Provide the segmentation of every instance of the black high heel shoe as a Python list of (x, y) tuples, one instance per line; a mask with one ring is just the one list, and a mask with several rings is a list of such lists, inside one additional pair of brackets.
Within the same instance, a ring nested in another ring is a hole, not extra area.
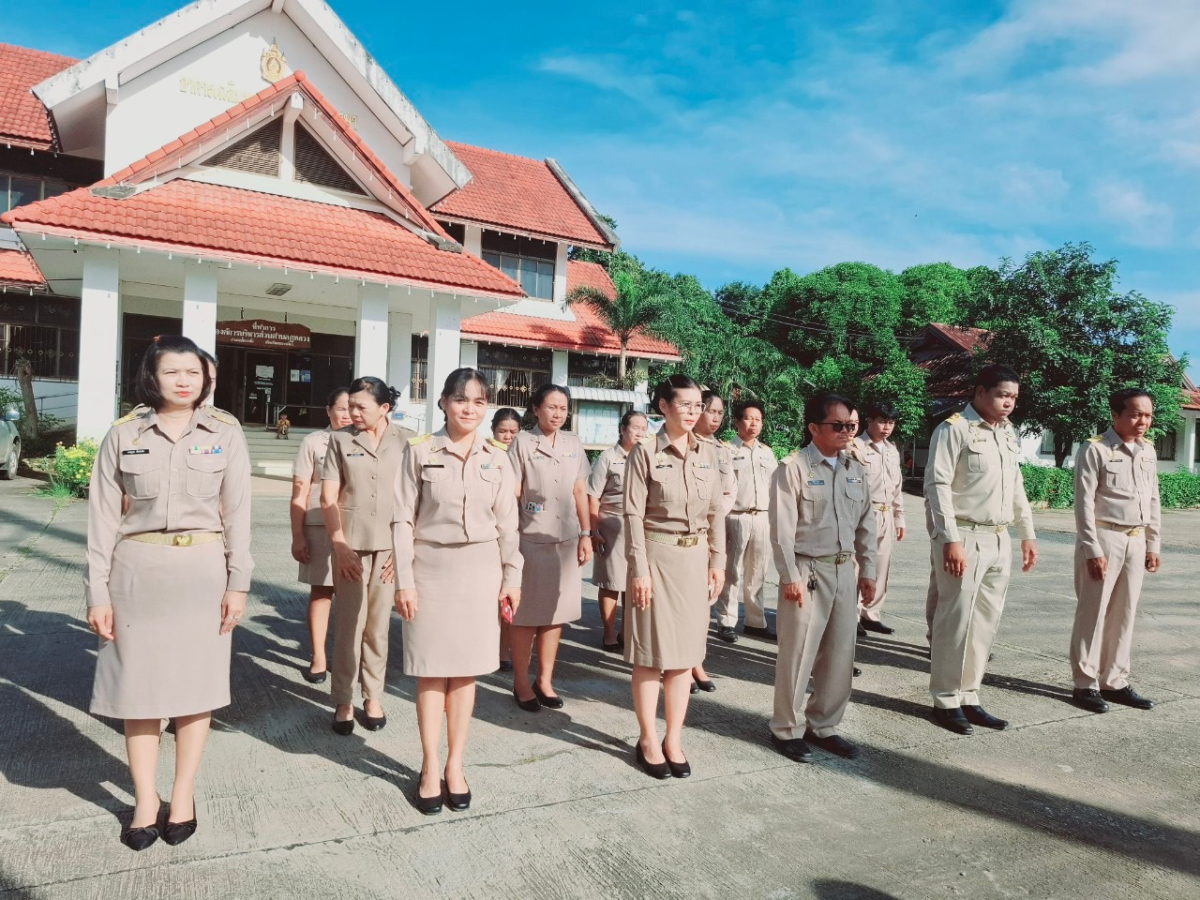
[(167, 821), (162, 830), (162, 839), (169, 845), (176, 846), (189, 839), (196, 831), (198, 826), (194, 800), (193, 803), (193, 817), (187, 821), (178, 823)]
[(536, 698), (539, 704), (546, 708), (556, 710), (563, 708), (564, 702), (560, 696), (550, 696), (541, 691), (535, 682), (532, 687)]
[(675, 778), (688, 778), (691, 774), (690, 764), (685, 760), (681, 763), (676, 763), (670, 760), (665, 751), (665, 740), (662, 746), (665, 761), (671, 776)]
[(452, 811), (464, 811), (469, 809), (472, 798), (472, 794), (469, 785), (466, 793), (455, 793), (450, 791), (448, 785), (448, 780), (445, 780), (446, 788), (447, 804)]
[(309, 668), (302, 671), (304, 679), (309, 683), (314, 684), (323, 684), (327, 680), (328, 670), (326, 669), (319, 672), (314, 672)]
[(387, 719), (386, 714), (379, 717), (373, 717), (368, 714), (364, 705), (363, 714), (363, 725), (369, 731), (376, 732), (382, 730), (387, 723)]
[(655, 764), (648, 762), (641, 747), (640, 739), (636, 746), (636, 760), (640, 768), (647, 774), (656, 779), (663, 780), (670, 778), (672, 773), (667, 762)]
[(353, 733), (355, 725), (353, 714), (349, 720), (337, 720), (335, 711), (335, 716), (332, 722), (332, 729), (336, 735), (347, 736)]
[(420, 793), (419, 783), (416, 798), (416, 806), (421, 813), (427, 816), (439, 814), (442, 810), (443, 806), (443, 797), (444, 791), (440, 789), (437, 795), (429, 797), (422, 796)]
[(163, 802), (160, 797), (158, 811), (155, 822), (151, 826), (137, 827), (130, 827), (123, 832), (120, 837), (121, 842), (131, 849), (138, 852), (146, 849), (153, 845), (162, 834), (160, 824), (163, 814)]
[(513, 698), (521, 710), (528, 712), (538, 712), (541, 707), (539, 702), (536, 696), (527, 700), (522, 700), (514, 689)]

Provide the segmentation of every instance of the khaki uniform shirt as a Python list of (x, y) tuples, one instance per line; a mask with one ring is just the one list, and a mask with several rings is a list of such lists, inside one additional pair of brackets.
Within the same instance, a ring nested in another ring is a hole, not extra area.
[(575, 434), (559, 430), (553, 444), (535, 423), (531, 430), (520, 432), (509, 447), (509, 453), (521, 491), (519, 503), (521, 537), (534, 543), (556, 543), (578, 539), (581, 528), (574, 492), (576, 482), (588, 480), (591, 470), (583, 444)]
[(875, 518), (867, 485), (865, 467), (848, 453), (840, 453), (835, 471), (813, 443), (785, 458), (775, 471), (771, 486), (770, 514), (772, 546), (781, 583), (795, 583), (803, 580), (796, 556), (821, 557), (842, 553), (854, 553), (858, 565), (860, 578), (875, 579), (877, 540)]
[[(393, 527), (394, 561), (397, 590), (416, 588), (412, 564), (422, 542), (447, 546), (499, 541), (504, 587), (520, 588), (523, 562), (519, 549), (516, 477), (504, 446), (478, 433), (465, 459), (453, 451), (445, 428), (433, 434), (410, 439), (394, 484), (395, 509)], [(461, 576), (470, 581), (472, 572), (462, 572)]]
[(712, 437), (696, 436), (699, 441), (712, 444), (717, 449), (718, 463), (718, 470), (721, 482), (721, 515), (727, 515), (733, 509), (736, 498), (738, 486), (733, 464), (733, 453), (730, 444)]
[(1135, 458), (1114, 430), (1110, 428), (1103, 436), (1093, 437), (1079, 448), (1075, 463), (1075, 513), (1078, 541), (1083, 547), (1088, 558), (1097, 558), (1105, 555), (1098, 539), (1097, 521), (1129, 528), (1145, 527), (1147, 553), (1159, 553), (1161, 548), (1161, 511), (1156, 454), (1152, 444), (1141, 440), (1138, 453)]
[[(249, 591), (253, 564), (250, 554), (251, 513), (249, 456), (241, 426), (233, 416), (209, 406), (195, 411), (185, 432), (174, 442), (159, 429), (157, 413), (144, 408), (116, 421), (102, 441), (94, 465), (89, 492), (87, 569), (85, 583), (88, 607), (110, 605), (108, 583), (113, 551), (122, 536), (144, 533), (224, 533), (228, 574), (227, 591)], [(121, 516), (124, 496), (130, 498), (127, 512)]]
[(625, 472), (629, 454), (618, 444), (601, 453), (593, 465), (588, 481), (588, 495), (599, 500), (599, 513), (604, 516), (622, 516), (624, 508), (624, 490)]
[(407, 440), (415, 435), (412, 431), (390, 424), (384, 432), (377, 448), (373, 448), (371, 438), (352, 426), (332, 432), (323, 470), (323, 480), (340, 483), (337, 505), (347, 546), (355, 551), (374, 551), (391, 549), (394, 508), (395, 481)]
[(988, 526), (1005, 526), (1015, 524), (1020, 540), (1035, 539), (1031, 508), (1025, 493), (1019, 465), (1019, 446), (1016, 432), (1010, 421), (993, 428), (984, 421), (969, 403), (962, 412), (952, 415), (934, 430), (925, 475), (924, 489), (934, 520), (934, 537), (952, 543), (961, 541), (957, 520)]
[(736, 480), (736, 492), (732, 510), (737, 513), (755, 509), (765, 511), (769, 508), (771, 478), (778, 465), (776, 458), (770, 447), (758, 440), (751, 446), (745, 444), (738, 436), (731, 441), (732, 465)]
[(301, 443), (294, 467), (294, 477), (310, 480), (310, 491), (306, 514), (304, 520), (305, 525), (323, 525), (320, 501), (320, 495), (323, 478), (324, 460), (329, 444), (332, 431), (328, 428), (308, 434)]
[(894, 527), (898, 529), (905, 528), (905, 518), (903, 494), (903, 477), (899, 450), (888, 440), (879, 445), (873, 444), (868, 436), (864, 435), (856, 439), (854, 450), (856, 458), (865, 466), (872, 503), (877, 506), (888, 506), (892, 515)]
[(722, 493), (717, 444), (689, 435), (688, 452), (684, 456), (670, 444), (665, 428), (656, 435), (648, 436), (630, 452), (625, 481), (625, 522), (627, 559), (632, 577), (644, 577), (649, 574), (645, 536), (646, 531), (682, 535), (703, 533), (707, 529), (710, 569), (723, 569), (725, 565), (725, 512), (722, 505)]

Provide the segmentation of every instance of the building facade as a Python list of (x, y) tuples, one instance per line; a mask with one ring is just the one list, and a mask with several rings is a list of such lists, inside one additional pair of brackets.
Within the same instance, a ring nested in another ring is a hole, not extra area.
[[(359, 375), (379, 375), (402, 392), (399, 412), (417, 429), (438, 428), (437, 388), (452, 368), (476, 364), (488, 375), (497, 404), (518, 406), (544, 380), (576, 386), (575, 427), (596, 444), (616, 439), (611, 424), (622, 410), (645, 403), (645, 390), (623, 390), (611, 382), (619, 345), (591, 312), (566, 303), (570, 289), (583, 283), (613, 290), (603, 267), (568, 260), (571, 247), (614, 250), (618, 239), (555, 159), (534, 160), (444, 141), (322, 0), (201, 0), (83, 61), (0, 44), (0, 386), (10, 384), (17, 358), (32, 361), (39, 408), (75, 424), (78, 436), (99, 438), (130, 400), (131, 373), (155, 334), (183, 333), (217, 356), (217, 403), (251, 426), (269, 427), (285, 410), (295, 426), (322, 426), (325, 395)], [(638, 336), (629, 346), (632, 366), (678, 358), (673, 346)]]

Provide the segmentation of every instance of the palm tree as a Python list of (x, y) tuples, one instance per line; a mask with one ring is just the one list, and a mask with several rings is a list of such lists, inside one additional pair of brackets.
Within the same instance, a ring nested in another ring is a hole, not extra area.
[(648, 290), (636, 277), (624, 272), (616, 272), (611, 276), (616, 289), (615, 296), (593, 286), (581, 286), (572, 291), (567, 298), (567, 303), (572, 305), (582, 303), (591, 308), (619, 341), (618, 378), (622, 386), (625, 386), (628, 343), (634, 334), (652, 329), (660, 320), (669, 304), (669, 295), (657, 290)]

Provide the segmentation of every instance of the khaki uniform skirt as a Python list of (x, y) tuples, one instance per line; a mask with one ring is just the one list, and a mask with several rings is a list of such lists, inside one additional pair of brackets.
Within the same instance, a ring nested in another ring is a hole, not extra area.
[(521, 601), (512, 624), (522, 627), (540, 627), (561, 624), (578, 620), (582, 614), (582, 578), (578, 558), (578, 540), (572, 540), (555, 543), (533, 543), (521, 537), (520, 551), (524, 560)]
[(228, 578), (224, 542), (216, 541), (184, 548), (122, 540), (113, 553), (109, 583), (116, 641), (101, 640), (90, 710), (94, 714), (121, 719), (154, 719), (193, 715), (221, 708), (230, 704), (230, 669), (232, 634), (220, 635), (221, 611)]
[(435, 678), (472, 677), (492, 673), (499, 668), (500, 621), (498, 599), (502, 584), (502, 564), (498, 542), (446, 545), (416, 541), (413, 568), (418, 602), (417, 615), (403, 626), (403, 671), (408, 676)]
[(706, 655), (710, 607), (708, 601), (708, 545), (703, 541), (693, 547), (681, 547), (647, 541), (645, 545), (652, 587), (650, 607), (642, 611), (634, 607), (632, 587), (628, 587), (624, 598), (625, 644), (625, 660), (634, 665), (663, 670), (689, 669), (703, 663)]
[(303, 531), (310, 552), (309, 563), (299, 563), (298, 581), (311, 586), (321, 586), (330, 587), (334, 586), (334, 579), (332, 557), (332, 545), (325, 525), (304, 524)]
[(625, 591), (627, 580), (626, 542), (624, 536), (624, 516), (601, 516), (599, 520), (599, 532), (606, 547), (605, 554), (596, 554), (593, 559), (593, 573), (592, 582), (598, 588), (620, 592)]

